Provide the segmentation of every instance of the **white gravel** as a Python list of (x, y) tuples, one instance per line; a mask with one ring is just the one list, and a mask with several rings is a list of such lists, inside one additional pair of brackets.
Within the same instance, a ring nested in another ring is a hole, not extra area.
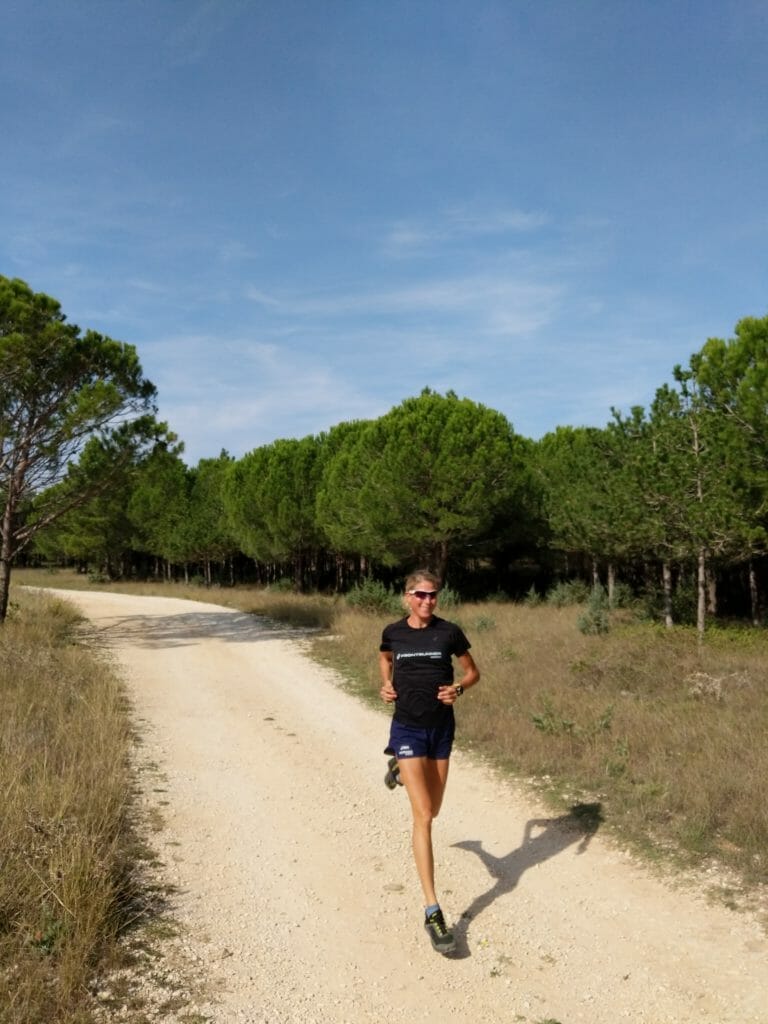
[(388, 791), (383, 784), (387, 718), (345, 694), (334, 677), (305, 656), (301, 639), (251, 616), (213, 605), (103, 593), (59, 592), (81, 608), (119, 660), (143, 734), (143, 755), (156, 762), (163, 778), (164, 829), (155, 837), (166, 881), (177, 889), (172, 909), (183, 930), (183, 953), (206, 989), (177, 1019), (232, 1024), (410, 1024), (420, 1021), (588, 1024), (768, 1024), (768, 941), (758, 918), (709, 905), (701, 895), (668, 887), (599, 836), (584, 844), (578, 834), (561, 830), (518, 792), (460, 753), (453, 760), (444, 809), (435, 829), (439, 890), (447, 917), (456, 923), (458, 950), (448, 958), (434, 953), (422, 928), (420, 892), (410, 857), (408, 808), (404, 790)]

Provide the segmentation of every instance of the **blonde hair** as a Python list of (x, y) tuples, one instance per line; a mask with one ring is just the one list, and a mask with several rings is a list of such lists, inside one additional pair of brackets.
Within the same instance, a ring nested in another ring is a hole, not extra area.
[(439, 576), (428, 569), (420, 569), (413, 572), (406, 578), (405, 585), (405, 592), (415, 589), (418, 583), (423, 581), (432, 584), (438, 591), (442, 585), (442, 581)]

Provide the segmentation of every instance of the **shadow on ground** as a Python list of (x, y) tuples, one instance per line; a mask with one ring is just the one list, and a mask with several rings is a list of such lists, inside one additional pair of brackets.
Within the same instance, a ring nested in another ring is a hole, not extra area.
[(576, 854), (585, 853), (591, 839), (604, 821), (601, 803), (582, 803), (572, 806), (568, 813), (552, 818), (531, 819), (525, 824), (521, 846), (500, 858), (483, 849), (482, 840), (466, 840), (453, 844), (455, 848), (473, 853), (483, 862), (493, 883), (464, 910), (454, 930), (457, 941), (456, 957), (468, 956), (467, 935), (469, 924), (496, 900), (514, 890), (525, 871), (561, 853), (577, 843)]
[(249, 643), (279, 639), (304, 639), (318, 632), (318, 629), (291, 627), (254, 614), (234, 611), (212, 611), (206, 610), (159, 616), (136, 614), (98, 620), (97, 624), (86, 622), (81, 626), (81, 635), (96, 646), (110, 646), (129, 643), (136, 646), (151, 649), (182, 647), (204, 640), (219, 640), (230, 643)]

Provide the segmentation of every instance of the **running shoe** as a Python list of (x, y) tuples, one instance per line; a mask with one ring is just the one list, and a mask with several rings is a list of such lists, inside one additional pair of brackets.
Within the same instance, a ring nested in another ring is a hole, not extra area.
[(453, 934), (446, 926), (442, 910), (439, 908), (425, 918), (425, 928), (428, 933), (434, 949), (441, 953), (448, 953), (455, 949), (455, 940)]
[(400, 771), (397, 758), (393, 757), (388, 761), (388, 769), (384, 778), (385, 784), (390, 790), (394, 790), (398, 785), (402, 786), (403, 783), (400, 777)]

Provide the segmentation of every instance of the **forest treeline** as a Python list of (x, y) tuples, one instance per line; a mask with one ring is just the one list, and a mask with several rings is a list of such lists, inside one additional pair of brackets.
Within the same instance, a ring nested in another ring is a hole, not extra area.
[[(503, 593), (514, 599), (546, 591), (557, 580), (579, 578), (604, 586), (611, 600), (621, 591), (644, 595), (667, 623), (721, 614), (762, 622), (768, 506), (768, 317), (742, 319), (730, 340), (710, 339), (658, 389), (650, 407), (612, 412), (604, 428), (562, 426), (536, 441), (519, 436), (502, 413), (455, 394), (424, 390), (377, 419), (342, 422), (320, 435), (274, 441), (236, 458), (225, 452), (188, 467), (179, 440), (154, 418), (154, 388), (143, 377), (133, 348), (69, 325), (54, 300), (35, 294), (22, 282), (0, 278), (0, 492), (5, 502), (1, 564), (18, 558), (73, 564), (108, 577), (196, 579), (207, 585), (255, 582), (342, 592), (368, 578), (392, 584), (416, 563), (433, 565), (462, 595), (474, 597)], [(23, 462), (37, 471), (18, 472)]]

